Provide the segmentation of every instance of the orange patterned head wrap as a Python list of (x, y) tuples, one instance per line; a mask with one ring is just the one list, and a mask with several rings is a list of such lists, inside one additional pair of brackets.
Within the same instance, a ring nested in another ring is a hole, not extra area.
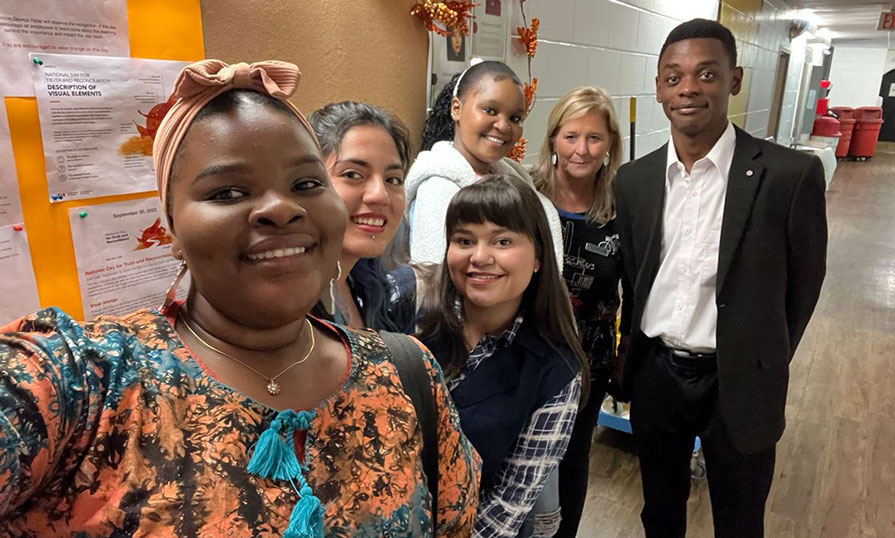
[(153, 160), (157, 178), (158, 192), (170, 227), (170, 217), (167, 213), (167, 188), (174, 158), (190, 125), (202, 108), (218, 95), (233, 89), (244, 89), (258, 92), (280, 101), (294, 113), (315, 140), (314, 131), (300, 110), (287, 99), (295, 93), (301, 76), (299, 68), (291, 63), (272, 60), (253, 63), (240, 63), (229, 65), (219, 60), (208, 59), (186, 66), (176, 81), (173, 94), (177, 100), (164, 117), (157, 132), (153, 147)]

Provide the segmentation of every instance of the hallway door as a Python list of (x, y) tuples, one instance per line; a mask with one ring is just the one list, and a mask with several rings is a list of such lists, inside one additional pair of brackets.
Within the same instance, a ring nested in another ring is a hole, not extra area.
[(774, 85), (774, 89), (769, 116), (769, 122), (767, 128), (767, 136), (772, 137), (776, 140), (778, 134), (785, 87), (788, 70), (790, 55), (788, 52), (780, 51), (777, 64)]
[(883, 99), (883, 118), (884, 122), (881, 127), (879, 138), (880, 141), (887, 141), (891, 142), (895, 141), (895, 69), (888, 71), (883, 77), (881, 85), (880, 94)]

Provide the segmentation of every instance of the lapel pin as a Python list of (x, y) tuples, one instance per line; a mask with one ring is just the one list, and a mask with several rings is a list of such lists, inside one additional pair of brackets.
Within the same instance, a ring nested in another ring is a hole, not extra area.
[(753, 176), (753, 171), (751, 169), (746, 171), (746, 176), (749, 177)]

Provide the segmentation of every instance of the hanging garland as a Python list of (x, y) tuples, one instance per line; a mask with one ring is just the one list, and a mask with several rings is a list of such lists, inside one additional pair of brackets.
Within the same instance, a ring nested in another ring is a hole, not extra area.
[(469, 19), (473, 18), (471, 11), (477, 4), (468, 2), (456, 1), (441, 2), (434, 0), (426, 0), (416, 4), (411, 9), (410, 14), (421, 19), (429, 31), (433, 31), (442, 36), (448, 36), (452, 28), (458, 28), (463, 35), (470, 35)]
[[(539, 23), (539, 18), (532, 18), (530, 26), (524, 11), (524, 2), (527, 0), (519, 0), (519, 6), (522, 16), (524, 26), (517, 27), (518, 39), (524, 49), (527, 56), (528, 64), (528, 82), (523, 83), (523, 88), (526, 104), (527, 116), (531, 111), (534, 104), (537, 87), (537, 78), (531, 77), (531, 60), (535, 54), (537, 46)], [(520, 138), (509, 153), (508, 157), (520, 163), (524, 159), (526, 152), (526, 138)]]

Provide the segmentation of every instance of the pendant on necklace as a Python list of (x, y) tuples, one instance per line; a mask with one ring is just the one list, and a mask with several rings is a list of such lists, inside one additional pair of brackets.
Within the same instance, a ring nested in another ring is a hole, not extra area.
[(267, 385), (266, 388), (270, 395), (276, 395), (281, 391), (280, 387), (276, 381), (271, 379)]

